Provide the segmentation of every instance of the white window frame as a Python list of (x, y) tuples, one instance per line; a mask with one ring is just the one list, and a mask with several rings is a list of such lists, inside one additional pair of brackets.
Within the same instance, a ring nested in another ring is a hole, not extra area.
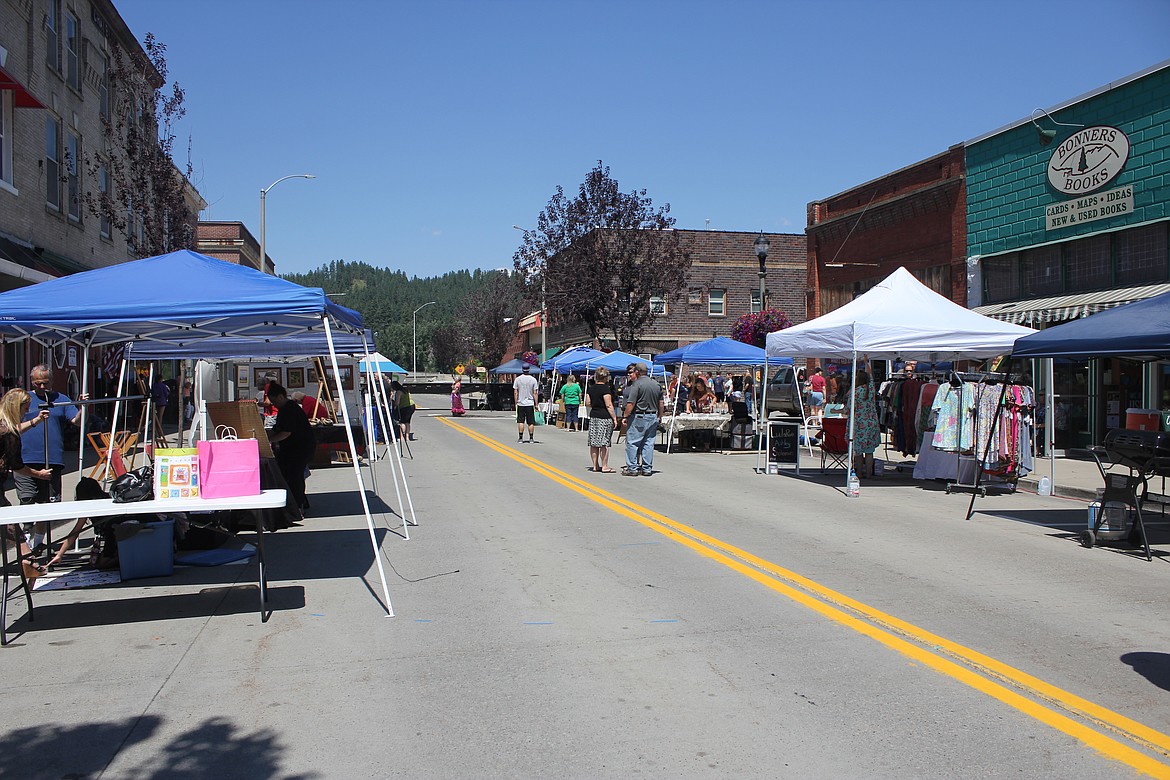
[(9, 90), (0, 91), (0, 186), (15, 192), (13, 173), (13, 149), (14, 93)]
[(49, 0), (44, 22), (47, 42), (46, 57), (46, 64), (55, 72), (60, 73), (61, 69), (60, 36), (60, 29), (61, 11), (60, 0)]
[(690, 287), (688, 290), (688, 294), (687, 303), (690, 304), (701, 305), (703, 301), (702, 288), (700, 287)]
[(64, 162), (66, 167), (66, 180), (67, 213), (70, 221), (81, 223), (81, 139), (77, 133), (71, 130), (65, 133), (66, 158)]
[(81, 46), (80, 19), (68, 10), (65, 14), (65, 74), (67, 84), (75, 90), (80, 92), (82, 83), (80, 54)]
[(760, 295), (760, 291), (756, 290), (752, 290), (750, 294), (751, 298), (751, 313), (758, 313), (762, 311), (762, 308)]
[(46, 118), (45, 152), (46, 200), (47, 207), (58, 212), (62, 211), (62, 192), (61, 173), (62, 167), (61, 121), (51, 115)]
[(721, 289), (711, 288), (708, 294), (708, 316), (726, 316), (727, 308), (726, 289)]
[(650, 303), (650, 310), (651, 314), (656, 315), (663, 316), (667, 314), (667, 308), (663, 290), (655, 290), (651, 292)]

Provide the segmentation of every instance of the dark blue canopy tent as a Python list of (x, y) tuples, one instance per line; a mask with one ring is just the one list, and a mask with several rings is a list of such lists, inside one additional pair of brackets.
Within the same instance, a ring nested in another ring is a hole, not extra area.
[[(211, 349), (216, 339), (243, 338), (260, 344), (301, 334), (320, 333), (332, 344), (334, 332), (363, 333), (361, 314), (332, 302), (320, 288), (307, 288), (251, 268), (222, 261), (187, 250), (180, 251), (92, 270), (0, 294), (0, 333), (11, 338), (27, 337), (50, 346), (72, 341), (85, 347), (83, 354), (88, 369), (89, 348), (129, 342), (159, 342), (179, 347), (203, 341)], [(342, 408), (358, 488), (382, 582), (387, 612), (393, 615), (381, 556), (345, 404)], [(335, 347), (329, 351), (342, 395)], [(83, 391), (87, 391), (88, 370), (83, 370)]]
[(1012, 353), (1014, 357), (1054, 357), (1077, 358), (1120, 356), (1151, 359), (1170, 357), (1170, 292), (1126, 304), (1017, 339)]

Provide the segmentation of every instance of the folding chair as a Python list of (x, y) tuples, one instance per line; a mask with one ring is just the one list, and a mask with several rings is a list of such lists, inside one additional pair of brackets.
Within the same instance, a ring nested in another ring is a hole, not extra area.
[(849, 469), (848, 458), (849, 451), (848, 428), (848, 418), (840, 417), (826, 418), (822, 420), (820, 444), (821, 454), (821, 468), (822, 472), (826, 470), (828, 463), (833, 467), (839, 466), (847, 470)]
[(802, 434), (804, 442), (808, 449), (810, 457), (814, 454), (812, 449), (813, 439), (814, 437), (811, 432), (813, 429), (820, 430), (820, 418), (813, 416), (809, 416), (804, 419), (802, 427)]

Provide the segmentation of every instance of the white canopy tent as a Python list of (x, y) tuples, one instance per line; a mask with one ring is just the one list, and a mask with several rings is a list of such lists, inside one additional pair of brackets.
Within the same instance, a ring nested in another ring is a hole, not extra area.
[[(922, 284), (905, 267), (900, 267), (883, 281), (845, 306), (809, 321), (768, 335), (765, 340), (767, 357), (816, 357), (850, 359), (855, 377), (859, 353), (866, 358), (927, 360), (932, 362), (961, 359), (981, 359), (1010, 354), (1017, 339), (1035, 332), (1031, 329), (983, 316), (953, 302)], [(850, 417), (850, 465), (855, 427), (851, 403)]]

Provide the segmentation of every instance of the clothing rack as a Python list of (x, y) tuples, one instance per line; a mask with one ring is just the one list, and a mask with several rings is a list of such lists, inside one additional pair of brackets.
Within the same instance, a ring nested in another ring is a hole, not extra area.
[[(956, 481), (947, 484), (946, 489), (947, 494), (954, 492), (970, 493), (972, 497), (968, 510), (967, 519), (971, 516), (975, 496), (986, 497), (988, 484), (981, 484), (984, 464), (988, 462), (991, 447), (1001, 420), (1004, 403), (1008, 388), (1014, 384), (1019, 384), (1023, 377), (1006, 372), (954, 372), (955, 377), (961, 378), (965, 382), (969, 381), (992, 386), (999, 385), (1000, 389), (998, 401), (986, 444), (983, 449), (983, 457), (979, 457), (979, 443), (976, 439), (979, 408), (976, 404), (972, 421), (972, 451), (970, 455), (964, 455), (961, 446), (961, 434), (964, 424), (963, 415), (965, 408), (960, 399), (960, 448), (958, 452), (959, 470)], [(964, 459), (974, 460), (974, 478), (972, 483), (962, 483), (963, 470), (962, 466)]]

